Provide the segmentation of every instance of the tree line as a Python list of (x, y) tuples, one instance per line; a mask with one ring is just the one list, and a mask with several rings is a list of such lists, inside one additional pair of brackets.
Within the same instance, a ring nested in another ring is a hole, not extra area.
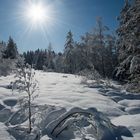
[(99, 18), (97, 20), (97, 25), (92, 32), (87, 32), (86, 34), (81, 37), (81, 42), (75, 42), (73, 38), (73, 34), (70, 30), (67, 34), (65, 43), (64, 50), (63, 52), (57, 53), (53, 50), (51, 44), (49, 44), (48, 49), (44, 50), (28, 51), (27, 52), (23, 54), (25, 58), (25, 62), (26, 62), (34, 66), (35, 69), (52, 71), (68, 73), (74, 74), (86, 69), (91, 70), (96, 70), (104, 77), (111, 77), (114, 69), (116, 67), (117, 63), (117, 52), (116, 39), (115, 35), (111, 34), (108, 27), (103, 25), (102, 20), (103, 19)]

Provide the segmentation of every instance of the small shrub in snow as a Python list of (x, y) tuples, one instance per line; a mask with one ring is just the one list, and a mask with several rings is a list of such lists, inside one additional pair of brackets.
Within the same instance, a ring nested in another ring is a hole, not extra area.
[(109, 88), (114, 89), (118, 89), (113, 85), (113, 81), (110, 79), (106, 78), (103, 82), (104, 85), (107, 90)]
[(24, 103), (25, 107), (29, 108), (28, 109), (28, 113), (29, 125), (29, 132), (31, 132), (32, 126), (31, 115), (32, 117), (31, 113), (32, 115), (31, 110), (32, 112), (31, 107), (32, 102), (37, 96), (37, 94), (35, 94), (38, 89), (38, 83), (36, 79), (35, 78), (35, 73), (31, 66), (27, 64), (27, 65), (22, 64), (18, 70), (16, 72), (16, 79), (14, 83), (13, 84), (13, 89), (18, 89), (19, 92), (23, 92), (26, 93), (26, 96), (23, 97), (22, 103)]
[(101, 81), (102, 78), (98, 72), (93, 68), (93, 70), (92, 71), (87, 69), (83, 70), (84, 71), (79, 72), (79, 75), (83, 76), (82, 80), (81, 81), (82, 84), (87, 84), (91, 86), (95, 86), (96, 85), (97, 86), (102, 83), (102, 79)]
[(78, 73), (79, 75), (84, 76), (91, 80), (97, 80), (97, 81), (101, 79), (101, 77), (99, 73), (93, 68), (92, 70), (88, 70), (88, 69), (83, 70)]
[(140, 76), (138, 76), (138, 77), (132, 80), (130, 80), (132, 81), (127, 84), (126, 85), (126, 89), (128, 92), (139, 93), (140, 93)]
[(0, 75), (5, 76), (6, 76), (11, 73), (14, 68), (15, 70), (15, 60), (7, 59), (1, 59), (0, 57)]

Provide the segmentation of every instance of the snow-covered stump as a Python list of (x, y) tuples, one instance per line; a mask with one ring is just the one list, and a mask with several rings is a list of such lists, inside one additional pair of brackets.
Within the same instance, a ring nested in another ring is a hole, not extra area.
[[(72, 131), (77, 130), (81, 133), (82, 137), (82, 138), (86, 139), (86, 128), (85, 131), (84, 129), (85, 133), (82, 132), (82, 127), (85, 127), (91, 125), (92, 127), (92, 137), (93, 137), (97, 140), (108, 140), (106, 139), (113, 140), (120, 139), (122, 134), (123, 135), (128, 136), (132, 136), (131, 132), (126, 128), (120, 126), (118, 127), (112, 124), (110, 121), (106, 116), (99, 112), (94, 108), (90, 108), (86, 110), (78, 108), (74, 108), (65, 113), (55, 120), (54, 120), (48, 124), (45, 130), (45, 131), (48, 135), (53, 137), (56, 138), (63, 134), (67, 130), (72, 129), (74, 129), (69, 131)], [(79, 124), (84, 122), (80, 121), (79, 120), (83, 117), (85, 120), (84, 124)], [(124, 128), (123, 129), (123, 130), (120, 129)], [(126, 132), (128, 133), (125, 133)]]

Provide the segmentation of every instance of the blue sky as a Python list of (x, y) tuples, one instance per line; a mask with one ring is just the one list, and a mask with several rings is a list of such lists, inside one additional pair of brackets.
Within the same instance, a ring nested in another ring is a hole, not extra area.
[[(124, 4), (124, 0), (29, 0), (35, 2), (41, 1), (47, 9), (49, 6), (50, 15), (48, 15), (54, 19), (51, 21), (47, 21), (43, 24), (43, 28), (39, 27), (34, 28), (30, 31), (30, 20), (27, 20), (25, 16), (24, 19), (22, 15), (25, 11), (25, 7), (28, 7), (28, 0), (0, 0), (0, 40), (8, 41), (9, 36), (12, 36), (16, 43), (17, 43), (18, 49), (21, 52), (29, 50), (36, 50), (37, 48), (44, 49), (48, 47), (49, 42), (51, 42), (54, 50), (58, 52), (63, 50), (65, 42), (66, 35), (69, 30), (73, 31), (74, 40), (78, 41), (80, 40), (80, 36), (87, 32), (92, 30), (96, 23), (96, 18), (99, 16), (103, 18), (104, 25), (108, 25), (111, 30), (115, 30), (118, 25), (117, 17), (120, 13), (120, 11)], [(29, 27), (28, 29), (27, 31), (27, 27)]]

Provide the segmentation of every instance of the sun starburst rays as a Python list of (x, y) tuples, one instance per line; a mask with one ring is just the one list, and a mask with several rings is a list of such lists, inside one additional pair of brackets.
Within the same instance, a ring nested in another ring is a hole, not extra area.
[[(41, 33), (43, 38), (50, 42), (51, 36), (51, 35), (55, 33), (59, 30), (60, 32), (64, 30), (65, 27), (69, 27), (72, 26), (73, 28), (77, 28), (79, 27), (74, 27), (68, 22), (66, 16), (65, 18), (65, 13), (61, 12), (63, 11), (62, 7), (61, 9), (56, 6), (57, 4), (59, 5), (61, 4), (57, 1), (49, 3), (47, 3), (47, 0), (43, 1), (38, 1), (29, 0), (25, 1), (22, 1), (18, 7), (18, 8), (16, 11), (14, 17), (13, 15), (16, 24), (18, 23), (17, 27), (18, 26), (20, 26), (22, 27), (20, 31), (19, 29), (17, 32), (19, 35), (19, 40), (23, 41), (22, 40), (22, 38), (26, 37), (28, 39), (35, 35), (41, 35)], [(55, 3), (56, 2), (58, 3)]]
[[(18, 26), (20, 26), (24, 27), (23, 30), (19, 31), (19, 39), (25, 36), (28, 37), (30, 37), (33, 33), (38, 32), (42, 33), (42, 34), (48, 41), (48, 31), (53, 24), (55, 16), (54, 12), (53, 7), (52, 5), (47, 5), (46, 3), (42, 3), (40, 2), (36, 3), (32, 1), (24, 2), (20, 5), (19, 5), (18, 9), (13, 16), (16, 24), (18, 23), (17, 27)], [(19, 22), (16, 22), (17, 21)]]

